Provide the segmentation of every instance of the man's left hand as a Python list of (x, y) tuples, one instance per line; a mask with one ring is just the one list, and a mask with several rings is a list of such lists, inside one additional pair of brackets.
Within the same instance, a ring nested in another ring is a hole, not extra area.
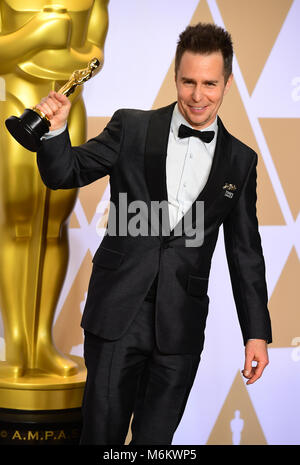
[[(259, 339), (252, 339), (247, 341), (245, 349), (245, 361), (244, 370), (242, 370), (243, 376), (248, 379), (246, 385), (252, 384), (260, 378), (265, 368), (269, 362), (267, 348), (267, 344), (265, 340)], [(257, 362), (256, 366), (252, 366), (252, 362)]]

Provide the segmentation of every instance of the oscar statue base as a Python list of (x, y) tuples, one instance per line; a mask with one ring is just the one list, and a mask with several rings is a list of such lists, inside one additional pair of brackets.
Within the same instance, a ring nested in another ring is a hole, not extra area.
[(86, 377), (86, 371), (83, 358), (75, 356), (70, 356), (79, 366), (79, 370), (76, 375), (67, 377), (44, 373), (37, 370), (28, 371), (25, 375), (19, 378), (0, 378), (0, 444), (78, 444), (81, 427), (81, 406)]
[(41, 144), (41, 137), (49, 131), (50, 124), (48, 120), (44, 116), (44, 118), (37, 113), (37, 111), (30, 109), (25, 109), (23, 113), (20, 117), (12, 116), (6, 119), (5, 123), (8, 130), (13, 137), (25, 148), (33, 152), (37, 151)]
[(79, 444), (81, 429), (81, 408), (76, 409), (40, 411), (31, 411), (4, 409), (0, 409), (0, 445), (75, 445)]

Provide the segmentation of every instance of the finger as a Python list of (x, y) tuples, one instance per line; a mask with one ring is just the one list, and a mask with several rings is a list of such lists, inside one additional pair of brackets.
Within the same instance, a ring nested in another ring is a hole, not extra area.
[(258, 380), (262, 375), (267, 363), (259, 362), (258, 362), (256, 367), (254, 367), (253, 372), (253, 374), (246, 384), (252, 384)]
[(249, 370), (247, 370), (245, 369), (241, 371), (244, 377), (248, 379), (252, 378), (254, 375), (254, 369), (252, 368)]
[(244, 366), (244, 370), (242, 370), (244, 377), (249, 378), (252, 376), (253, 376), (253, 369), (252, 365), (253, 357), (249, 355), (246, 354), (245, 362)]
[(42, 102), (40, 104), (35, 107), (39, 109), (49, 118), (49, 119), (53, 117), (53, 112), (47, 102), (40, 101)]
[(54, 99), (61, 104), (65, 105), (70, 103), (69, 99), (64, 95), (58, 92), (52, 91), (49, 93), (49, 97), (50, 96)]
[(36, 105), (34, 108), (39, 110), (45, 115), (50, 119), (50, 109), (46, 106), (44, 104), (40, 103), (41, 104)]
[(48, 105), (54, 115), (57, 112), (62, 105), (60, 102), (56, 102), (55, 100), (50, 97), (46, 97), (48, 98), (42, 99), (42, 102), (46, 103)]

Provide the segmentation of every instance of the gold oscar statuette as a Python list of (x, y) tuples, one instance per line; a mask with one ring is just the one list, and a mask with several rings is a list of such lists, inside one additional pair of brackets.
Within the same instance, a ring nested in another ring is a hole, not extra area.
[[(69, 232), (72, 214), (78, 195), (78, 189), (50, 189), (43, 183), (36, 162), (36, 157), (28, 156), (28, 150), (37, 151), (44, 133), (48, 133), (51, 121), (33, 106), (54, 90), (68, 96), (72, 105), (68, 117), (68, 129), (72, 146), (82, 145), (88, 138), (88, 122), (83, 96), (83, 84), (101, 69), (104, 58), (104, 46), (108, 29), (108, 0), (0, 0), (0, 254), (0, 445), (5, 444), (79, 444), (82, 402), (87, 372), (82, 355), (83, 332), (80, 326), (89, 272), (79, 264), (79, 271), (72, 267), (71, 278), (67, 274), (71, 249), (69, 241)], [(72, 274), (74, 270), (79, 272), (80, 287)]]
[[(34, 107), (31, 109), (27, 108), (20, 117), (12, 116), (6, 119), (5, 123), (8, 130), (15, 139), (25, 148), (33, 152), (37, 151), (41, 143), (41, 137), (48, 132), (51, 126), (51, 122), (43, 112)], [(77, 86), (81, 85), (92, 77), (94, 70), (104, 63), (100, 62), (97, 58), (93, 58), (84, 69), (74, 71), (66, 84), (57, 91), (67, 97), (74, 92)]]

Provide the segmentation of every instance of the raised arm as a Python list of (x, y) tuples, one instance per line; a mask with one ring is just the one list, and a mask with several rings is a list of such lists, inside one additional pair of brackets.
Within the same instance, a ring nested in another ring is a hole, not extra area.
[[(124, 131), (121, 112), (117, 111), (113, 116), (108, 125), (100, 135), (79, 146), (72, 147), (70, 141), (69, 134), (67, 129), (60, 134), (49, 139), (43, 141), (41, 148), (38, 152), (37, 162), (42, 179), (46, 186), (52, 189), (64, 189), (81, 187), (94, 181), (111, 173), (113, 167), (117, 161), (121, 148), (122, 135)], [(38, 106), (40, 110), (47, 114), (54, 129), (60, 129), (65, 125), (71, 105), (66, 96), (56, 93), (52, 91)]]

